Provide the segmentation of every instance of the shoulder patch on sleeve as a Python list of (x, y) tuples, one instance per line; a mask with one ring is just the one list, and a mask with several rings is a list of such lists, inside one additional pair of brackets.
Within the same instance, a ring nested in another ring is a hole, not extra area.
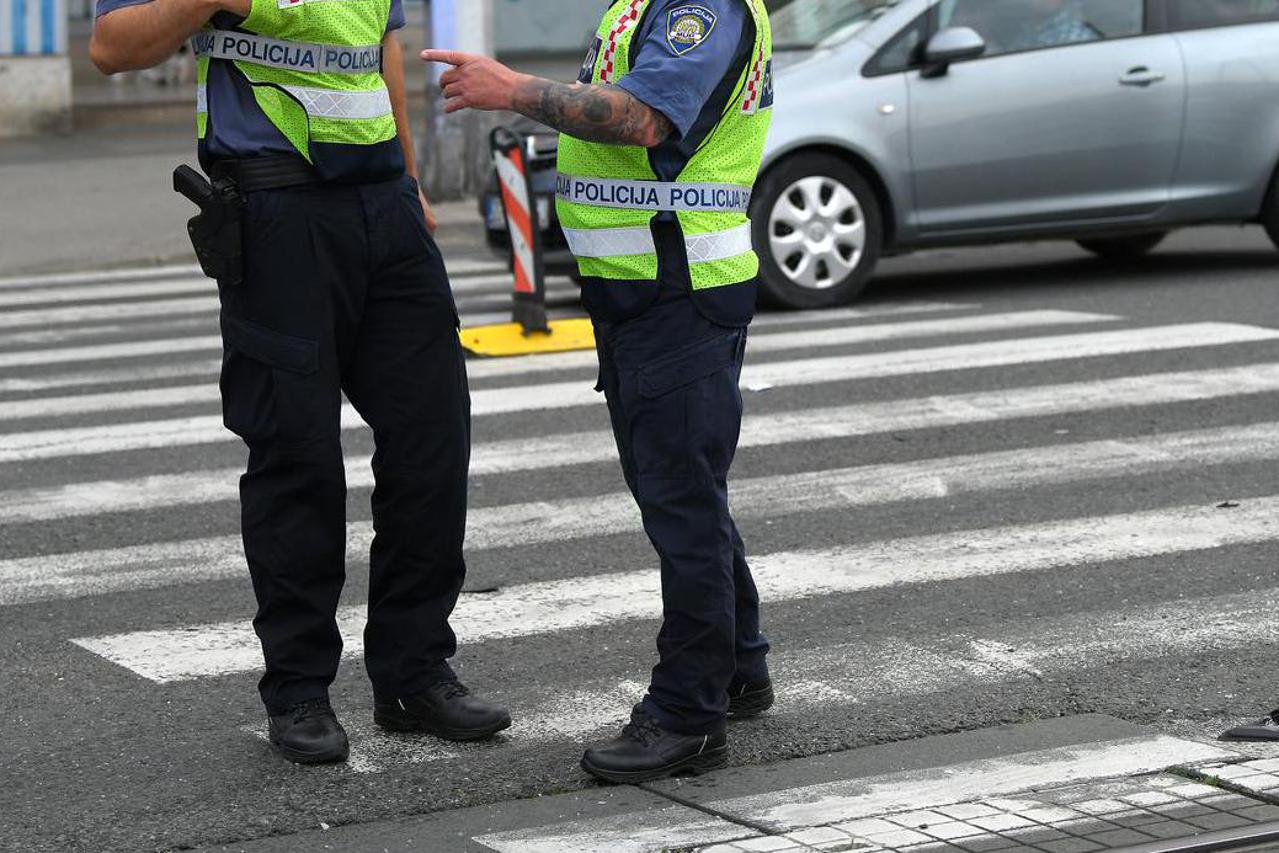
[(681, 4), (672, 8), (668, 14), (667, 31), (667, 42), (676, 55), (684, 55), (697, 48), (707, 40), (718, 22), (718, 15), (704, 5)]

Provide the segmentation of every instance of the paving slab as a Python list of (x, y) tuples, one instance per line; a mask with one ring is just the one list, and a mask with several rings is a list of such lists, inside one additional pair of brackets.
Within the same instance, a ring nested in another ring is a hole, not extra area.
[(1135, 737), (1146, 734), (1149, 730), (1114, 717), (1097, 714), (1084, 714), (875, 745), (842, 752), (763, 765), (736, 767), (702, 777), (680, 778), (651, 784), (648, 789), (700, 804), (737, 797), (818, 784), (937, 767), (1043, 749)]
[[(589, 836), (558, 838), (550, 827), (578, 825), (583, 821), (607, 831), (624, 832), (635, 815), (662, 814), (672, 844), (681, 838), (734, 840), (759, 835), (753, 831), (720, 820), (635, 787), (600, 787), (562, 795), (504, 802), (486, 806), (428, 814), (404, 820), (358, 824), (201, 848), (206, 853), (297, 853), (301, 851), (362, 851), (456, 853), (512, 851), (523, 853), (571, 853), (599, 850)], [(643, 839), (644, 850), (661, 849), (668, 842), (661, 837)], [(536, 846), (524, 840), (526, 836), (537, 838)]]

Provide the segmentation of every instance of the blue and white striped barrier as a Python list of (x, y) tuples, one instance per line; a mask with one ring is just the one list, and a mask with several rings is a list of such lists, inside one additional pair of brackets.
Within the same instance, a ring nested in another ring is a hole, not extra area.
[(65, 54), (67, 50), (66, 0), (0, 0), (0, 56), (32, 56)]

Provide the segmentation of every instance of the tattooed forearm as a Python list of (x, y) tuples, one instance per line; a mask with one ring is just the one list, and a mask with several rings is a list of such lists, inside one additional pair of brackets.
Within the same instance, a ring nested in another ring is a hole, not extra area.
[(605, 85), (568, 85), (543, 79), (532, 79), (520, 85), (515, 93), (514, 102), (516, 111), (567, 134), (584, 140), (608, 144), (653, 147), (669, 137), (673, 129), (671, 122), (660, 112), (649, 107), (621, 88)]

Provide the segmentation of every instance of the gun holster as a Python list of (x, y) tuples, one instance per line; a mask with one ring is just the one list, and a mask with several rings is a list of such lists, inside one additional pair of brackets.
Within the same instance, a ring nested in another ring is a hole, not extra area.
[(188, 221), (187, 230), (198, 260), (205, 275), (218, 281), (221, 286), (234, 288), (243, 281), (244, 267), (242, 247), (242, 217), (244, 198), (234, 180), (220, 177), (210, 181), (190, 167), (182, 165), (174, 171), (174, 189), (200, 207), (200, 213)]

